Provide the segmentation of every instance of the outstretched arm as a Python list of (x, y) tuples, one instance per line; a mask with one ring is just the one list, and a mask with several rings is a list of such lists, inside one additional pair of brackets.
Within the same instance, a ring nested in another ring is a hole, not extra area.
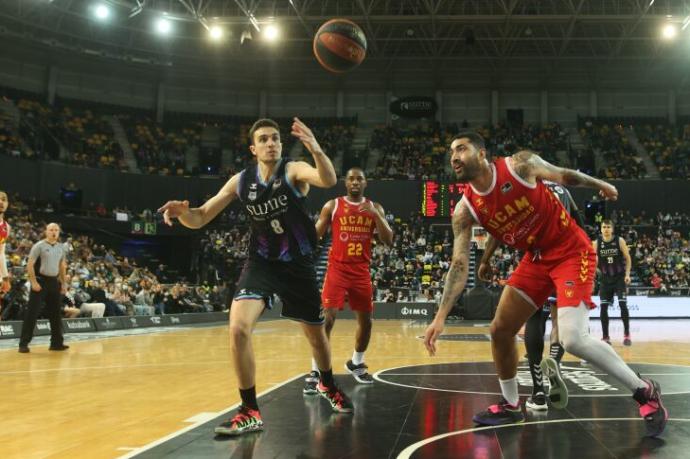
[(536, 153), (526, 150), (521, 150), (508, 159), (512, 162), (512, 167), (519, 176), (529, 182), (533, 182), (537, 179), (549, 180), (567, 186), (584, 187), (598, 189), (601, 196), (609, 200), (616, 200), (618, 196), (618, 191), (614, 186), (602, 180), (600, 180), (578, 171), (553, 165), (543, 159)]
[(461, 294), (466, 284), (469, 272), (469, 260), (471, 233), (473, 218), (465, 204), (460, 204), (456, 209), (452, 219), (452, 224), (454, 236), (452, 261), (447, 273), (440, 305), (433, 321), (426, 330), (424, 343), (430, 355), (434, 355), (436, 351), (436, 341), (443, 331), (445, 319)]
[(169, 201), (157, 210), (163, 214), (165, 223), (171, 226), (173, 218), (177, 218), (185, 227), (196, 229), (201, 228), (211, 221), (231, 202), (237, 198), (237, 190), (241, 174), (239, 173), (228, 180), (218, 193), (198, 208), (189, 208), (189, 201)]
[(319, 239), (323, 238), (329, 227), (331, 222), (332, 215), (335, 205), (335, 200), (329, 200), (322, 209), (318, 219), (315, 225), (316, 229), (317, 236)]
[(311, 130), (301, 121), (295, 117), (292, 127), (292, 135), (298, 138), (312, 155), (316, 168), (303, 161), (290, 163), (288, 173), (291, 180), (298, 186), (300, 182), (323, 188), (329, 188), (333, 186), (337, 183), (337, 176), (333, 165), (329, 157), (324, 153)]

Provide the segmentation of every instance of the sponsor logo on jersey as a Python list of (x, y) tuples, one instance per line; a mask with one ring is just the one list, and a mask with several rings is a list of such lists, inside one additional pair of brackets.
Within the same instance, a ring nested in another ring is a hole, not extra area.
[(257, 198), (257, 193), (256, 191), (252, 191), (248, 193), (248, 199), (253, 201), (254, 200)]
[(501, 193), (505, 194), (511, 191), (513, 187), (512, 184), (513, 183), (507, 182), (503, 184), (500, 189), (501, 191)]
[(275, 180), (272, 186), (273, 190), (275, 190), (281, 186), (282, 182), (283, 181), (279, 178)]

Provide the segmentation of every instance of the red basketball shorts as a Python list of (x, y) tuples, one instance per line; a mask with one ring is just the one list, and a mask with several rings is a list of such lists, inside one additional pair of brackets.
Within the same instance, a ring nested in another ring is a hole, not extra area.
[(543, 254), (527, 252), (520, 262), (517, 268), (508, 280), (507, 285), (517, 289), (520, 294), (537, 308), (541, 307), (556, 290), (556, 307), (577, 307), (582, 301), (591, 309), (595, 307), (591, 299), (596, 269), (597, 257), (591, 245), (580, 243), (573, 247), (563, 250), (548, 251)]
[(329, 262), (325, 277), (321, 296), (323, 307), (342, 310), (346, 299), (347, 299), (352, 311), (373, 312), (373, 302), (372, 300), (373, 292), (368, 263), (361, 263), (353, 264)]

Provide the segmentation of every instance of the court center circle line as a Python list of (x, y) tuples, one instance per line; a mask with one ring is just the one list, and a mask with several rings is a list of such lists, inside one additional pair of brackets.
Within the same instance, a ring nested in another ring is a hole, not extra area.
[[(381, 374), (385, 372), (416, 367), (429, 366), (448, 365), (470, 363), (470, 364), (485, 363), (494, 363), (492, 362), (453, 362), (455, 363), (432, 364), (422, 364), (394, 367), (377, 371), (371, 376), (377, 381), (386, 384), (413, 389), (465, 394), (480, 395), (503, 395), (499, 392), (473, 391), (466, 390), (446, 389), (430, 387), (417, 386), (395, 382), (384, 379)], [(628, 397), (632, 396), (628, 392), (619, 394), (568, 394), (572, 398), (590, 398), (613, 397)], [(669, 364), (660, 364), (633, 362), (633, 364), (644, 365), (660, 365), (690, 368), (689, 366)], [(682, 392), (665, 392), (661, 394), (665, 396), (676, 395), (683, 395), (690, 394), (690, 391)], [(531, 393), (520, 393), (519, 396), (529, 396)], [(418, 374), (421, 376), (430, 376), (433, 374)]]
[[(643, 418), (574, 418), (572, 419), (561, 419), (551, 420), (531, 421), (522, 423), (501, 425), (497, 426), (486, 426), (470, 428), (438, 435), (419, 441), (408, 446), (399, 453), (396, 459), (410, 459), (416, 450), (428, 444), (445, 438), (488, 430), (515, 427), (522, 427), (528, 425), (563, 423), (578, 422), (597, 422), (620, 421), (634, 421), (641, 422)], [(686, 422), (690, 422), (690, 419), (682, 418), (669, 418), (668, 421)]]

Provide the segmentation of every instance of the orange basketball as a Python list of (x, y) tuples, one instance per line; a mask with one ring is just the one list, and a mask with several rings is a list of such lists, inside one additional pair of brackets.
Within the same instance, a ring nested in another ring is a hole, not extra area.
[(318, 62), (327, 70), (334, 73), (342, 73), (356, 68), (365, 58), (367, 45), (365, 34), (359, 26), (350, 20), (337, 18), (330, 20), (323, 24), (316, 33), (313, 43), (313, 51)]

